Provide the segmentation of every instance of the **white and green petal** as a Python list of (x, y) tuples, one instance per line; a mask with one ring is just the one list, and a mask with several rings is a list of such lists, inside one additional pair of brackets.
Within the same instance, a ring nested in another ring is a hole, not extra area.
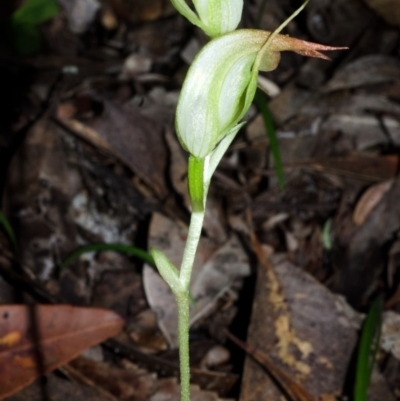
[(217, 144), (224, 136), (238, 121), (242, 117), (243, 105), (243, 98), (251, 80), (251, 71), (256, 55), (262, 44), (262, 40), (257, 44), (254, 40), (254, 35), (249, 35), (249, 31), (237, 31), (215, 39), (205, 46), (195, 59), (189, 70), (182, 89), (177, 108), (176, 123), (177, 134), (184, 148), (195, 157), (202, 158), (211, 153)]

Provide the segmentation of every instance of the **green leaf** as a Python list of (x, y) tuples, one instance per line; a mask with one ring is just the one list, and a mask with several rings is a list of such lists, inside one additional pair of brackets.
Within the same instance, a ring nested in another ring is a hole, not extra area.
[(154, 260), (160, 274), (165, 281), (170, 287), (172, 291), (175, 295), (182, 295), (183, 292), (185, 292), (179, 277), (179, 271), (168, 259), (163, 253), (153, 248), (151, 248), (150, 252)]
[(58, 13), (59, 9), (58, 5), (56, 0), (28, 0), (14, 12), (11, 18), (13, 24), (20, 26), (23, 25), (31, 25), (35, 26), (47, 21), (53, 17)]
[(260, 111), (262, 115), (265, 127), (269, 140), (271, 151), (274, 159), (274, 163), (279, 184), (280, 188), (284, 189), (285, 184), (283, 167), (280, 152), (279, 145), (271, 114), (266, 101), (265, 97), (261, 91), (257, 90), (255, 97), (255, 102)]
[(26, 55), (39, 51), (42, 45), (42, 41), (40, 33), (37, 26), (47, 21), (56, 15), (59, 10), (56, 0), (28, 0), (19, 8), (15, 11), (11, 17), (11, 21), (12, 39), (14, 47), (19, 54)]
[(371, 377), (376, 356), (379, 346), (382, 322), (383, 306), (383, 297), (379, 296), (375, 300), (372, 305), (365, 320), (363, 325), (359, 347), (357, 362), (355, 387), (354, 388), (354, 401), (367, 401), (367, 392)]
[(0, 225), (4, 230), (11, 242), (16, 256), (18, 255), (18, 250), (15, 233), (14, 232), (11, 226), (11, 225), (5, 215), (0, 211)]
[(69, 264), (74, 260), (80, 256), (86, 253), (96, 251), (112, 251), (127, 254), (127, 255), (137, 257), (141, 259), (145, 262), (155, 267), (154, 261), (151, 255), (147, 252), (139, 248), (132, 246), (123, 244), (113, 243), (111, 244), (99, 243), (97, 244), (92, 244), (84, 246), (71, 253), (63, 262), (61, 266), (61, 271)]

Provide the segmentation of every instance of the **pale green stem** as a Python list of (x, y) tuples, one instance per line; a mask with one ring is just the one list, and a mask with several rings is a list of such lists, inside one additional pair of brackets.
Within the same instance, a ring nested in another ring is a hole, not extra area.
[(179, 345), (180, 367), (181, 401), (190, 401), (190, 371), (189, 348), (189, 309), (190, 305), (188, 292), (184, 292), (180, 294), (177, 294), (176, 299), (178, 307), (178, 327)]
[(180, 366), (181, 388), (181, 401), (190, 401), (190, 372), (189, 349), (189, 320), (190, 304), (189, 293), (190, 279), (196, 253), (201, 233), (204, 217), (204, 211), (192, 213), (187, 239), (183, 255), (182, 265), (180, 271), (180, 280), (182, 284), (183, 291), (176, 293), (176, 299), (178, 307), (178, 326), (179, 344)]

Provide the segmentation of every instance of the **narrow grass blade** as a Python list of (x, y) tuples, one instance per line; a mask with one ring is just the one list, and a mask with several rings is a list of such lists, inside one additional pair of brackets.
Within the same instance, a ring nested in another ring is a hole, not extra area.
[(0, 225), (4, 230), (11, 242), (13, 247), (14, 252), (17, 257), (18, 254), (18, 249), (15, 235), (10, 223), (9, 222), (5, 215), (0, 211)]
[(383, 297), (379, 296), (373, 303), (364, 322), (362, 330), (357, 360), (356, 377), (354, 392), (354, 401), (367, 401), (367, 392), (371, 377), (376, 356), (379, 346), (382, 322), (383, 306)]
[(61, 271), (69, 264), (74, 260), (80, 256), (86, 253), (96, 251), (112, 251), (122, 253), (142, 259), (145, 262), (155, 267), (154, 261), (151, 255), (147, 252), (139, 248), (133, 246), (122, 244), (114, 243), (112, 244), (98, 243), (84, 246), (71, 253), (63, 262), (61, 266)]
[(266, 101), (265, 97), (261, 91), (257, 90), (255, 97), (255, 102), (261, 113), (264, 121), (264, 123), (269, 140), (271, 150), (274, 160), (275, 167), (279, 185), (282, 190), (285, 186), (283, 167), (280, 152), (279, 145), (276, 134), (271, 114)]

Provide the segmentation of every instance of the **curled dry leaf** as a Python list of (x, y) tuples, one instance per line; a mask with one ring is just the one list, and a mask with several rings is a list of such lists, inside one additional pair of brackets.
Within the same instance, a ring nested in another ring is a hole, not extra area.
[(391, 188), (393, 184), (393, 180), (388, 180), (372, 186), (362, 195), (360, 199), (355, 208), (353, 215), (353, 222), (359, 226), (363, 224), (367, 219), (370, 214), (381, 200), (387, 191)]
[(47, 373), (66, 363), (74, 358), (86, 349), (118, 333), (123, 328), (123, 320), (114, 312), (102, 309), (76, 307), (65, 305), (40, 305), (36, 306), (14, 305), (0, 306), (0, 399), (15, 393), (33, 381), (42, 374)]

